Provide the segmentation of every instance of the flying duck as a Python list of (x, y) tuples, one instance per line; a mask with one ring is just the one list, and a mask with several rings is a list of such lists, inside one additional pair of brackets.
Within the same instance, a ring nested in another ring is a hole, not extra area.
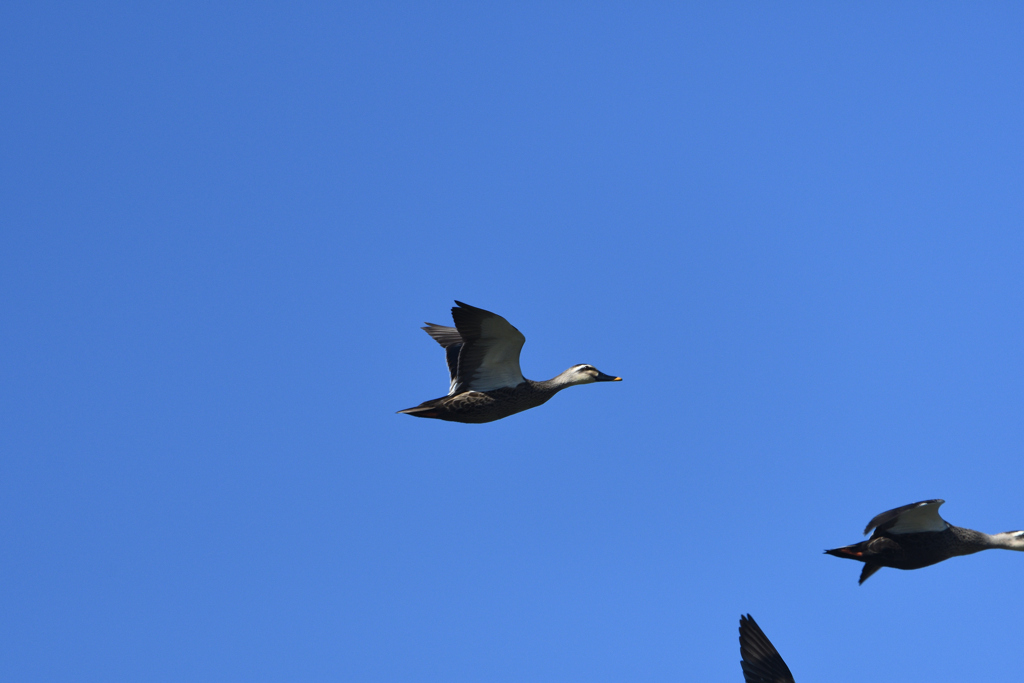
[(824, 551), (829, 555), (865, 562), (859, 581), (860, 585), (883, 566), (906, 570), (922, 568), (955, 556), (972, 554), (986, 549), (995, 548), (1024, 551), (1024, 531), (1010, 531), (991, 535), (970, 529), (952, 526), (939, 516), (938, 510), (945, 500), (933, 499), (902, 506), (879, 514), (870, 521), (864, 531), (865, 535), (875, 529), (869, 540), (852, 545)]
[(606, 375), (590, 365), (574, 365), (551, 380), (535, 381), (524, 379), (518, 359), (526, 338), (505, 319), (497, 314), (456, 301), (457, 306), (451, 309), (455, 328), (428, 323), (422, 328), (445, 349), (450, 376), (450, 389), (448, 395), (398, 412), (415, 416), (467, 423), (483, 423), (497, 420), (544, 403), (560, 390), (573, 385), (605, 381), (621, 381), (620, 377)]
[(741, 665), (746, 683), (794, 683), (794, 679), (789, 669), (778, 652), (751, 616), (740, 616), (740, 637)]

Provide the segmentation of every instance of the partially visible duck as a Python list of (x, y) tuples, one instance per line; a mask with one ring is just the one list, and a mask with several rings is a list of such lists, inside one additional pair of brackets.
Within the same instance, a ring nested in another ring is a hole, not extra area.
[(751, 616), (741, 616), (739, 629), (740, 635), (741, 665), (746, 683), (794, 683), (794, 678), (781, 656)]
[(621, 381), (620, 377), (606, 375), (590, 365), (574, 365), (551, 380), (531, 381), (522, 376), (518, 357), (526, 338), (505, 319), (497, 314), (456, 301), (457, 306), (451, 309), (455, 328), (428, 323), (422, 328), (445, 349), (451, 379), (449, 395), (397, 412), (414, 416), (468, 423), (482, 423), (497, 420), (544, 403), (560, 390), (574, 385), (605, 381)]
[(824, 551), (829, 555), (865, 562), (859, 581), (860, 585), (883, 566), (906, 570), (922, 568), (956, 556), (972, 554), (986, 549), (997, 548), (1024, 551), (1024, 531), (1010, 531), (991, 535), (970, 529), (952, 526), (939, 516), (938, 510), (945, 500), (933, 499), (902, 506), (879, 514), (868, 523), (864, 535), (875, 529), (870, 539), (856, 544)]

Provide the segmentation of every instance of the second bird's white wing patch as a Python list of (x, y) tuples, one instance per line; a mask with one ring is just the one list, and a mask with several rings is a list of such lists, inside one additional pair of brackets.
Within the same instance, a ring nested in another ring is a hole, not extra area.
[(950, 527), (938, 514), (938, 510), (942, 502), (929, 502), (920, 505), (910, 510), (902, 512), (895, 523), (886, 530), (891, 534), (900, 534), (944, 531)]

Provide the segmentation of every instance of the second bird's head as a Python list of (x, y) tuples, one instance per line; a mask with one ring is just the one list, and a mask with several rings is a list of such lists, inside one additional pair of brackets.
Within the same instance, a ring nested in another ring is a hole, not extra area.
[(601, 372), (591, 365), (585, 364), (573, 366), (563, 374), (570, 384), (582, 384), (605, 381), (621, 381), (621, 377), (612, 376)]

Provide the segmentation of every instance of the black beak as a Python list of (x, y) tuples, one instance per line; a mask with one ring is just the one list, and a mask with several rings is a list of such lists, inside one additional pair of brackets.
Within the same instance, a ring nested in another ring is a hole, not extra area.
[(594, 381), (622, 381), (622, 378), (605, 374), (599, 371)]

